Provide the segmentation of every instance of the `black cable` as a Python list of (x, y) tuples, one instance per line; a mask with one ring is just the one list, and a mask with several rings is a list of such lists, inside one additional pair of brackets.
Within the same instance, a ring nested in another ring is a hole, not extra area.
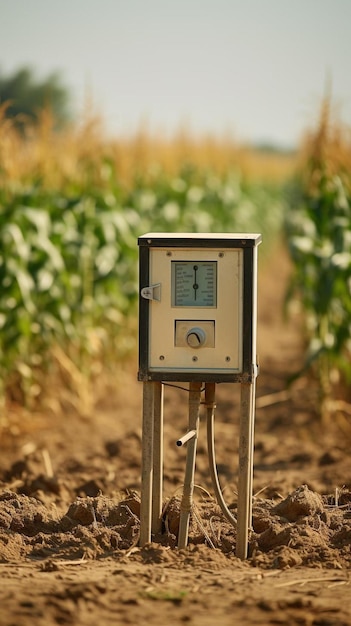
[[(166, 386), (175, 388), (181, 390), (185, 391), (188, 393), (190, 393), (190, 389), (182, 387), (182, 386), (177, 385), (169, 383), (163, 382), (162, 380), (162, 384)], [(205, 387), (204, 387), (200, 389), (201, 394), (205, 389)]]

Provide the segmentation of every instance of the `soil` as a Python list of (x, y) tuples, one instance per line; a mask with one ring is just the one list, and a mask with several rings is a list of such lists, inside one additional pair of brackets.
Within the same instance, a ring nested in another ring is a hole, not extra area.
[[(249, 537), (249, 557), (244, 562), (235, 556), (236, 530), (223, 516), (214, 498), (208, 467), (204, 418), (201, 422), (196, 461), (196, 487), (187, 549), (177, 549), (179, 506), (184, 476), (186, 447), (178, 448), (174, 442), (187, 431), (187, 391), (165, 387), (164, 434), (164, 501), (163, 532), (144, 547), (139, 547), (142, 384), (136, 381), (136, 358), (90, 388), (72, 364), (65, 363), (68, 388), (48, 389), (46, 408), (36, 412), (9, 406), (1, 419), (0, 496), (0, 625), (13, 626), (71, 624), (75, 626), (148, 623), (156, 625), (189, 623), (193, 626), (245, 624), (282, 624), (312, 626), (342, 626), (351, 625), (351, 465), (350, 461), (351, 423), (349, 408), (345, 401), (335, 406), (328, 421), (321, 422), (318, 411), (318, 385), (309, 377), (301, 377), (288, 386), (288, 378), (302, 366), (302, 334), (298, 313), (284, 321), (282, 306), (290, 269), (285, 251), (281, 247), (260, 264), (258, 338), (260, 369), (257, 387), (254, 470), (253, 528)], [(239, 385), (217, 385), (216, 432), (216, 454), (220, 480), (226, 502), (235, 516), (237, 492)]]

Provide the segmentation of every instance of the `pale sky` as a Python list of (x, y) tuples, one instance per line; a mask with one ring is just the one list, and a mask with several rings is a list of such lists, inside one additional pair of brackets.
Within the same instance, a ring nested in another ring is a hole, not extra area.
[(82, 109), (85, 96), (89, 92), (109, 131), (114, 134), (135, 132), (146, 120), (151, 131), (170, 133), (185, 125), (195, 133), (230, 134), (238, 141), (277, 143), (284, 147), (295, 146), (303, 131), (315, 122), (329, 76), (332, 87), (332, 100), (342, 121), (351, 126), (351, 0), (0, 0), (0, 67), (5, 76), (24, 65), (32, 65), (40, 79), (57, 70), (61, 72), (62, 80), (72, 91), (78, 112)]

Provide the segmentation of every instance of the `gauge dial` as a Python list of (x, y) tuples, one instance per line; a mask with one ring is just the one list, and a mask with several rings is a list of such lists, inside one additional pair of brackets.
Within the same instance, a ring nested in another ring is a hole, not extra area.
[(217, 306), (217, 261), (172, 261), (172, 306), (181, 307), (205, 307), (212, 308)]

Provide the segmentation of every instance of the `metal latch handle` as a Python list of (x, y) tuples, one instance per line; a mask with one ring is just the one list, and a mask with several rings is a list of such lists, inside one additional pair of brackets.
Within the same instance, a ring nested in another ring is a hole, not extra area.
[(157, 283), (159, 284), (156, 284), (144, 287), (141, 290), (141, 295), (144, 299), (151, 300), (160, 301), (161, 299), (161, 283)]

